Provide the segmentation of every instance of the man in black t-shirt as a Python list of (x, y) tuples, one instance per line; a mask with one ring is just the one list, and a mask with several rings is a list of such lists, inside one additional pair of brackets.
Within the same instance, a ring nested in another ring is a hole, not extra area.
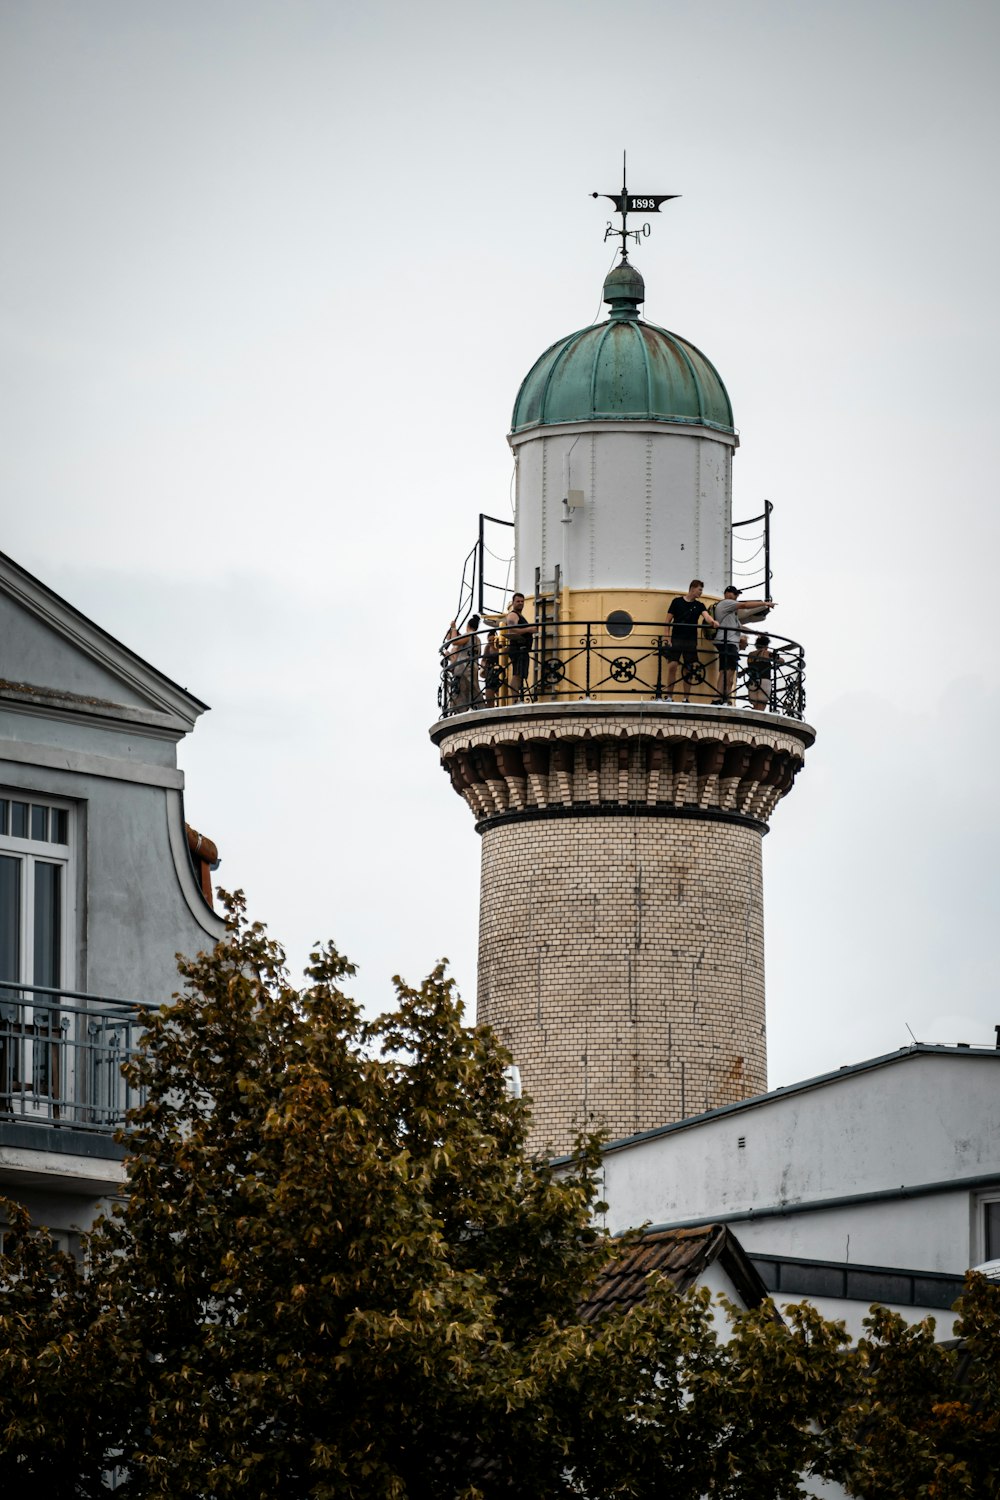
[(673, 692), (684, 663), (683, 701), (689, 701), (691, 674), (689, 669), (698, 664), (699, 626), (704, 624), (714, 628), (715, 622), (702, 603), (700, 597), (704, 584), (700, 579), (691, 580), (687, 594), (673, 598), (666, 619), (664, 654), (667, 662), (666, 701), (673, 701)]
[(516, 701), (522, 698), (529, 670), (533, 631), (523, 615), (525, 596), (521, 593), (514, 593), (504, 624), (507, 640), (511, 697)]

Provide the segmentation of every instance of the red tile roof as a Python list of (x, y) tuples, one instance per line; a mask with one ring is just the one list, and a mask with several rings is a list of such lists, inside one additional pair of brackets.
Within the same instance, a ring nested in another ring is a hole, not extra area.
[(736, 1238), (724, 1224), (691, 1228), (646, 1231), (639, 1240), (624, 1244), (620, 1254), (605, 1267), (581, 1310), (582, 1320), (590, 1322), (596, 1321), (609, 1311), (623, 1312), (645, 1300), (647, 1279), (655, 1272), (663, 1273), (679, 1291), (685, 1291), (699, 1280), (709, 1266), (718, 1261), (733, 1283), (739, 1296), (747, 1306), (757, 1306), (768, 1294), (763, 1282)]

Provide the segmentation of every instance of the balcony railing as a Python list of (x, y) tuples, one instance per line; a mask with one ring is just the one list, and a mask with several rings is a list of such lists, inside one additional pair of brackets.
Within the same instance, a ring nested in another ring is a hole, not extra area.
[(767, 656), (760, 656), (755, 643), (761, 631), (749, 625), (738, 651), (735, 669), (723, 676), (719, 644), (700, 626), (695, 643), (671, 646), (662, 623), (628, 622), (627, 634), (615, 635), (615, 629), (625, 629), (611, 616), (608, 620), (535, 625), (530, 650), (518, 657), (515, 641), (483, 628), (442, 646), (438, 701), (441, 717), (523, 702), (545, 703), (569, 700), (624, 701), (667, 701), (736, 706), (802, 720), (805, 709), (805, 657), (801, 644), (768, 631)]
[(135, 1052), (141, 1028), (138, 1006), (124, 1001), (37, 986), (0, 984), (0, 1121), (30, 1122), (109, 1134), (123, 1124), (127, 1110), (141, 1103), (140, 1093), (122, 1077), (122, 1064)]

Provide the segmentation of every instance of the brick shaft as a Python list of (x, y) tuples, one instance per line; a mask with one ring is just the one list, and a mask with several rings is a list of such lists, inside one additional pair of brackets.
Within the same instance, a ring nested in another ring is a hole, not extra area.
[(478, 1012), (512, 1052), (533, 1105), (533, 1147), (553, 1154), (566, 1151), (578, 1130), (602, 1127), (618, 1138), (762, 1092), (767, 1087), (761, 846), (767, 818), (792, 783), (814, 734), (807, 725), (768, 714), (668, 705), (522, 705), (450, 718), (431, 730), (453, 785), (474, 813), (482, 839)]
[(533, 1098), (534, 1144), (551, 1152), (564, 1151), (578, 1129), (606, 1127), (614, 1139), (766, 1090), (766, 1068), (761, 833), (750, 828), (675, 818), (638, 817), (623, 811), (606, 816), (504, 824), (483, 832), (478, 1001), (479, 1019), (492, 1025), (518, 1062), (525, 1091)]

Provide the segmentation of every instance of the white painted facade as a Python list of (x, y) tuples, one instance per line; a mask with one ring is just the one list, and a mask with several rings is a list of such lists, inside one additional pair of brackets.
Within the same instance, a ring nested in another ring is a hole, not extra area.
[[(642, 1223), (671, 1227), (725, 1221), (751, 1257), (790, 1258), (799, 1271), (836, 1278), (836, 1267), (937, 1274), (957, 1278), (986, 1258), (987, 1213), (1000, 1198), (1000, 1050), (917, 1046), (610, 1145), (604, 1155), (604, 1196), (609, 1205), (606, 1223), (614, 1233)], [(825, 1315), (846, 1317), (854, 1334), (871, 1301), (881, 1296), (808, 1295)], [(951, 1321), (932, 1300), (897, 1304), (906, 1317), (936, 1315), (945, 1332)], [(861, 1270), (852, 1278), (860, 1287), (877, 1288), (879, 1278)], [(932, 1284), (915, 1279), (915, 1297)]]
[(558, 565), (564, 587), (571, 589), (629, 589), (678, 590), (696, 576), (704, 580), (708, 594), (720, 595), (731, 576), (732, 457), (738, 438), (709, 428), (637, 422), (596, 422), (535, 429), (509, 437), (516, 462), (515, 586), (530, 597), (537, 566), (543, 580), (553, 581)]
[(204, 898), (189, 849), (176, 747), (206, 707), (0, 553), (0, 983), (0, 1191), (22, 1202), (68, 1244), (122, 1180), (121, 1149), (112, 1139), (121, 1083), (112, 1049), (134, 1044), (135, 1031), (120, 1023), (124, 1002), (166, 1003), (179, 984), (175, 956), (212, 947), (224, 934), (224, 923)]

